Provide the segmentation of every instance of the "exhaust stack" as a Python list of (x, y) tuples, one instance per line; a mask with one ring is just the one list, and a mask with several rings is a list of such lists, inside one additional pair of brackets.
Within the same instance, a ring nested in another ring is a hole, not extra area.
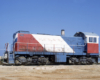
[(65, 30), (63, 28), (61, 31), (61, 35), (64, 36), (65, 34)]

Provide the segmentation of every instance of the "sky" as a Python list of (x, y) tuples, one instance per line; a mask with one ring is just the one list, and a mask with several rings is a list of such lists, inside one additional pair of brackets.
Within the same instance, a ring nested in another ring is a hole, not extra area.
[(20, 30), (29, 31), (34, 34), (38, 33), (42, 33), (56, 35), (60, 35), (61, 33), (61, 29), (64, 29), (65, 31), (65, 36), (72, 36), (77, 32), (81, 31), (82, 32), (93, 32), (99, 35), (100, 37), (100, 0), (0, 0), (0, 55), (3, 55), (4, 50), (1, 49), (5, 49), (5, 43), (7, 43), (12, 44), (13, 40), (13, 34), (18, 31)]

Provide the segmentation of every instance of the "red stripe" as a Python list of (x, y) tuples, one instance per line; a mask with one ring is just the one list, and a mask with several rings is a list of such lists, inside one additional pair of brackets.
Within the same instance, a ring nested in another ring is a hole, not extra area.
[[(15, 51), (38, 51), (39, 52), (44, 50), (41, 44), (30, 34), (25, 34), (19, 33), (18, 36), (18, 40), (15, 46)], [(19, 44), (19, 42), (20, 42), (20, 43)]]

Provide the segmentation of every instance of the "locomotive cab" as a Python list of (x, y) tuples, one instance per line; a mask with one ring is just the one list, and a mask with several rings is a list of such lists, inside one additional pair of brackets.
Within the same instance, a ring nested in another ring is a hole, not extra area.
[(88, 54), (98, 54), (99, 52), (99, 36), (97, 34), (93, 33), (82, 32), (78, 32), (73, 36), (78, 37), (83, 37), (84, 41), (84, 52)]

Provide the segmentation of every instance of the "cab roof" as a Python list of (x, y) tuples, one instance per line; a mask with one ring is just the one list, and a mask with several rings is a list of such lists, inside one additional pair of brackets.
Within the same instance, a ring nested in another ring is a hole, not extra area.
[(92, 32), (93, 33), (89, 32), (76, 32), (74, 36), (77, 37), (83, 37), (92, 36), (99, 37), (97, 34)]

